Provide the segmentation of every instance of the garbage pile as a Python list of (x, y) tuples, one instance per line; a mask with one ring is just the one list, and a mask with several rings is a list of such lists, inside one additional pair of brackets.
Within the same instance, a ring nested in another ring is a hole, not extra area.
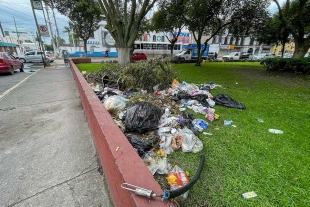
[[(99, 84), (90, 83), (91, 87), (127, 138), (153, 175), (156, 173), (168, 176), (168, 183), (172, 189), (184, 186), (189, 182), (188, 178), (183, 182), (175, 175), (184, 174), (184, 170), (177, 166), (172, 166), (167, 159), (167, 155), (171, 154), (175, 151), (180, 150), (184, 152), (199, 153), (203, 148), (203, 144), (199, 137), (200, 132), (205, 132), (211, 123), (220, 118), (215, 112), (214, 105), (219, 105), (241, 109), (245, 109), (245, 105), (234, 100), (227, 95), (223, 94), (213, 97), (210, 91), (215, 88), (221, 86), (213, 83), (197, 84), (191, 84), (184, 82), (180, 83), (175, 79), (169, 89), (159, 91), (158, 86), (154, 87), (152, 93), (142, 90), (140, 91), (136, 90), (122, 91), (118, 89), (110, 88), (100, 88)], [(192, 112), (202, 114), (206, 119), (195, 118)], [(181, 197), (186, 198), (189, 193), (184, 193)]]

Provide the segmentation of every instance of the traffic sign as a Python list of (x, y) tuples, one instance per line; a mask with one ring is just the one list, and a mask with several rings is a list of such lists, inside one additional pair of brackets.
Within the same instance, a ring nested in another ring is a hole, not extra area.
[(34, 0), (33, 3), (33, 9), (42, 10), (43, 10), (43, 7), (41, 2), (40, 1), (36, 1)]
[(27, 32), (17, 32), (19, 31), (15, 32), (17, 31), (12, 31), (12, 33), (27, 34)]
[(46, 25), (39, 25), (39, 29), (41, 36), (45, 37), (49, 37), (49, 34), (48, 29)]

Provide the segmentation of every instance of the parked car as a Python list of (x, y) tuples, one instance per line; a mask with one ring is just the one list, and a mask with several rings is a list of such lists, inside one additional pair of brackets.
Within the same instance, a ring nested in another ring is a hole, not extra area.
[(215, 59), (215, 52), (209, 52), (207, 58), (208, 60), (213, 59)]
[(284, 53), (283, 56), (283, 58), (292, 58), (293, 54), (289, 53)]
[[(43, 62), (42, 55), (43, 57), (43, 52), (41, 51), (34, 50), (36, 51), (31, 51), (19, 56), (19, 61), (20, 59), (23, 63), (30, 62)], [(46, 56), (46, 58), (47, 58), (52, 62), (54, 61), (54, 57), (50, 56)]]
[(273, 58), (276, 56), (274, 54), (266, 53), (261, 53), (256, 56), (254, 56), (254, 60), (263, 60), (269, 58)]
[(6, 52), (0, 52), (0, 73), (11, 73), (9, 74), (13, 75), (15, 70), (19, 69), (21, 71), (19, 72), (24, 72), (24, 66), (22, 62), (18, 59), (17, 59), (13, 56)]
[(147, 57), (145, 53), (140, 53), (142, 52), (138, 53), (133, 53), (131, 57), (132, 60), (136, 61), (143, 60), (147, 60)]
[(45, 55), (47, 59), (48, 58), (50, 62), (53, 62), (54, 61), (54, 57), (53, 53), (49, 51), (45, 51)]
[(240, 59), (248, 59), (252, 60), (253, 59), (253, 55), (250, 53), (245, 52), (241, 53)]
[(239, 52), (231, 52), (230, 54), (226, 55), (225, 55), (221, 58), (224, 60), (239, 60), (240, 59), (240, 55)]

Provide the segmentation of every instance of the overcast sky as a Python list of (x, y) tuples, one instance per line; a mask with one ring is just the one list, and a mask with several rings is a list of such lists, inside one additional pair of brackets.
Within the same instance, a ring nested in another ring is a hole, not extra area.
[[(27, 34), (21, 34), (21, 36), (28, 37), (32, 39), (36, 32), (36, 27), (34, 18), (33, 13), (31, 9), (31, 5), (30, 0), (0, 0), (0, 20), (4, 31), (9, 31), (11, 36), (16, 36), (16, 33), (12, 33), (12, 31), (16, 31), (14, 21), (14, 17), (16, 23), (17, 31), (22, 32), (27, 32)], [(60, 37), (65, 39), (68, 43), (68, 34), (63, 32), (65, 26), (68, 26), (68, 18), (58, 13), (57, 10), (54, 10)], [(35, 10), (36, 16), (39, 24), (45, 24), (44, 18), (42, 10)], [(52, 25), (53, 30), (53, 34), (55, 35), (56, 29), (51, 9), (49, 9), (49, 14)], [(51, 42), (51, 38), (46, 37), (42, 37), (43, 41), (48, 44), (52, 43)], [(44, 10), (46, 18), (47, 18), (46, 10), (45, 12)]]
[[(14, 17), (16, 22), (17, 31), (22, 32), (27, 32), (27, 34), (21, 34), (24, 36), (33, 39), (34, 35), (35, 37), (36, 29), (35, 22), (31, 8), (30, 0), (0, 0), (0, 20), (4, 31), (9, 31), (11, 36), (16, 36), (16, 33), (12, 33), (12, 31), (16, 31), (14, 21)], [(68, 42), (68, 34), (63, 32), (65, 26), (68, 26), (68, 18), (65, 16), (58, 13), (57, 10), (54, 10), (60, 37), (64, 39)], [(35, 10), (38, 22), (38, 24), (44, 24), (44, 18), (42, 10)], [(52, 13), (50, 8), (49, 13), (50, 19), (52, 23), (53, 32), (54, 36), (56, 33), (56, 29), (53, 18)], [(273, 13), (277, 10), (276, 6), (273, 2), (269, 8), (269, 12)], [(44, 37), (43, 40), (45, 43), (50, 44), (51, 42), (50, 38)], [(281, 3), (286, 0), (280, 0)]]

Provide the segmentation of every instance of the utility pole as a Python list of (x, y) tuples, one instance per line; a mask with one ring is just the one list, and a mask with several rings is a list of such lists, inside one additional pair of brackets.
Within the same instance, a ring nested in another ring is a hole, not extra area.
[(52, 4), (52, 11), (53, 15), (56, 28), (57, 36), (56, 41), (57, 39), (57, 44), (58, 48), (58, 50), (60, 45), (59, 44), (59, 38), (60, 38), (57, 24), (55, 16), (53, 2), (51, 2)]
[(15, 17), (13, 16), (15, 27), (18, 41), (17, 41), (20, 49), (20, 47), (19, 34), (17, 30), (16, 21), (15, 22)]
[[(39, 39), (39, 46), (41, 42), (41, 36), (39, 27), (37, 19), (35, 13), (34, 9), (33, 0), (30, 0), (31, 4), (32, 10), (34, 17), (37, 29), (37, 36)], [(43, 62), (44, 68), (46, 65), (46, 57), (44, 47), (42, 47), (43, 51), (43, 58), (44, 56)], [(48, 63), (49, 65), (49, 62)]]
[(48, 22), (50, 29), (52, 40), (52, 42), (54, 50), (54, 55), (58, 54), (57, 53), (55, 41), (53, 41), (53, 36), (54, 38), (53, 33), (53, 32), (49, 16), (48, 7), (48, 6), (45, 7), (46, 11), (48, 20)]

